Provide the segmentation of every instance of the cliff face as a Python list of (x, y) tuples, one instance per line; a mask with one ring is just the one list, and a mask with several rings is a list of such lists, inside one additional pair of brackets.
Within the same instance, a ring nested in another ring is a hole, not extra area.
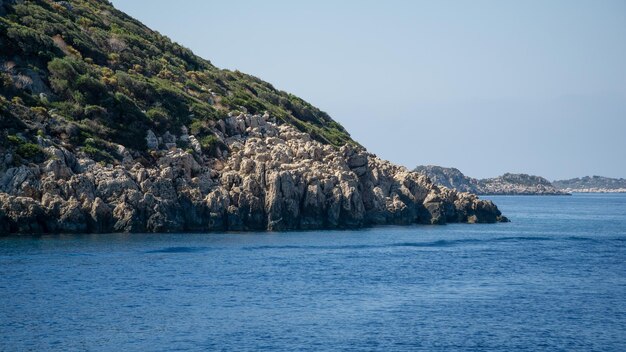
[(255, 77), (218, 68), (101, 1), (6, 1), (0, 2), (0, 42), (3, 48), (0, 58), (0, 233), (56, 232), (278, 230), (332, 228), (352, 228), (380, 224), (392, 224), (507, 221), (494, 204), (471, 195), (433, 185), (428, 178), (377, 158), (353, 141), (347, 132), (325, 113), (293, 95), (279, 91)]
[(479, 194), (506, 195), (565, 195), (569, 193), (560, 190), (553, 186), (549, 181), (542, 177), (524, 174), (515, 174), (507, 173), (498, 177), (486, 179), (477, 179), (465, 176), (457, 169), (430, 165), (426, 166), (418, 166), (413, 170), (431, 178), (435, 184), (467, 192)]
[(626, 179), (620, 178), (611, 178), (599, 176), (584, 176), (586, 177), (563, 180), (559, 180), (552, 182), (556, 187), (564, 191), (569, 192), (596, 193), (613, 192), (626, 193)]

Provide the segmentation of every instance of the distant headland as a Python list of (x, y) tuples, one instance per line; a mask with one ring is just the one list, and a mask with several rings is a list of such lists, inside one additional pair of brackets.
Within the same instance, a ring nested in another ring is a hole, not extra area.
[(573, 193), (597, 193), (626, 192), (626, 179), (619, 179), (597, 176), (589, 176), (565, 180), (549, 181), (543, 177), (525, 174), (506, 173), (494, 178), (478, 179), (466, 176), (459, 170), (455, 168), (430, 165), (422, 165), (416, 167), (414, 171), (426, 175), (436, 184), (461, 191), (484, 195), (567, 195)]
[(570, 193), (558, 189), (549, 181), (543, 177), (524, 174), (516, 174), (508, 173), (494, 178), (478, 179), (466, 176), (459, 169), (430, 165), (418, 166), (413, 171), (426, 175), (436, 184), (461, 191), (479, 194), (500, 195), (566, 195)]
[(585, 176), (585, 177), (553, 181), (552, 184), (559, 189), (567, 192), (588, 193), (626, 193), (626, 179), (622, 178), (613, 178), (598, 176)]

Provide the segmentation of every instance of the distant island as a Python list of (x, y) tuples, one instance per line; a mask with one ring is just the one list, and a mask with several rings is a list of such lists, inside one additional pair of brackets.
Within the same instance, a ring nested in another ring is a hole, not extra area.
[(591, 193), (626, 193), (626, 179), (622, 178), (611, 178), (599, 176), (585, 176), (585, 177), (553, 181), (552, 184), (559, 189), (568, 192)]
[(568, 195), (572, 193), (597, 193), (626, 192), (626, 179), (621, 178), (617, 179), (599, 176), (588, 176), (566, 180), (558, 180), (551, 182), (542, 177), (532, 175), (507, 173), (494, 178), (478, 179), (466, 176), (458, 169), (451, 167), (444, 167), (432, 165), (420, 165), (413, 170), (427, 176), (436, 184), (462, 192), (468, 192), (483, 195)]
[(429, 177), (434, 183), (448, 188), (452, 188), (462, 192), (467, 192), (486, 195), (568, 195), (568, 192), (558, 189), (549, 181), (543, 177), (524, 174), (516, 174), (508, 173), (494, 178), (478, 179), (466, 176), (460, 170), (453, 168), (430, 165), (418, 166), (413, 170)]

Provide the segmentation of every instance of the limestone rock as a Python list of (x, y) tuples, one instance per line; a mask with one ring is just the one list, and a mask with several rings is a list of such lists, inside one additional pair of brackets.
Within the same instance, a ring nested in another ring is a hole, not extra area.
[(148, 130), (146, 137), (146, 144), (149, 149), (154, 149), (152, 150), (158, 149), (159, 145), (159, 141), (157, 137), (152, 130)]
[[(506, 220), (493, 203), (480, 200), (474, 195), (436, 186), (427, 177), (380, 159), (360, 147), (347, 146), (337, 149), (312, 140), (309, 135), (287, 125), (278, 125), (270, 120), (268, 115), (234, 114), (216, 123), (218, 134), (228, 148), (222, 156), (217, 158), (202, 154), (196, 139), (181, 128), (182, 140), (187, 139), (196, 153), (191, 154), (175, 146), (176, 137), (167, 133), (160, 138), (169, 149), (154, 153), (155, 160), (147, 165), (134, 158), (132, 153), (122, 150), (125, 162), (106, 166), (85, 158), (76, 158), (73, 153), (61, 147), (51, 146), (46, 149), (51, 158), (41, 164), (8, 168), (0, 174), (0, 233), (52, 232), (125, 232), (293, 230), (298, 229), (351, 228), (384, 224), (442, 224), (450, 222), (493, 222)], [(148, 131), (146, 140), (150, 149), (158, 149), (160, 141), (152, 131)]]

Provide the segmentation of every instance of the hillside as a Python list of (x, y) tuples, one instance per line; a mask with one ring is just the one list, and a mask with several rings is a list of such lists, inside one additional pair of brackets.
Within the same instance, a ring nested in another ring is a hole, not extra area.
[(64, 1), (27, 1), (5, 0), (0, 2), (0, 120), (0, 232), (56, 232), (270, 230), (355, 227), (393, 223), (493, 222), (505, 219), (491, 202), (437, 187), (426, 178), (373, 156), (353, 140), (342, 126), (314, 106), (251, 75), (221, 69), (114, 8), (106, 1), (86, 0)]
[(586, 177), (576, 178), (565, 180), (559, 180), (553, 181), (555, 187), (568, 192), (581, 192), (585, 193), (608, 192), (626, 192), (626, 179), (622, 178), (611, 178), (599, 176), (584, 176)]
[(0, 26), (3, 47), (1, 92), (5, 99), (1, 103), (2, 109), (9, 114), (2, 123), (17, 124), (19, 120), (29, 120), (27, 114), (39, 119), (54, 118), (64, 120), (77, 128), (69, 135), (56, 130), (45, 131), (66, 141), (73, 136), (72, 144), (77, 146), (98, 145), (103, 153), (111, 153), (104, 141), (122, 144), (137, 150), (146, 150), (145, 131), (151, 128), (156, 134), (179, 130), (181, 126), (188, 126), (207, 150), (212, 148), (212, 126), (232, 111), (241, 111), (253, 114), (267, 112), (280, 122), (287, 122), (321, 142), (338, 146), (353, 142), (347, 132), (325, 113), (293, 95), (276, 90), (272, 85), (250, 75), (216, 68), (211, 63), (196, 56), (191, 52), (115, 9), (105, 1), (4, 1)]
[(429, 165), (425, 166), (418, 166), (413, 170), (429, 177), (435, 184), (455, 189), (459, 191), (479, 194), (502, 195), (564, 195), (569, 193), (559, 190), (546, 179), (542, 177), (524, 174), (518, 174), (506, 173), (498, 177), (485, 179), (477, 179), (466, 176), (456, 168), (447, 168), (438, 166)]

